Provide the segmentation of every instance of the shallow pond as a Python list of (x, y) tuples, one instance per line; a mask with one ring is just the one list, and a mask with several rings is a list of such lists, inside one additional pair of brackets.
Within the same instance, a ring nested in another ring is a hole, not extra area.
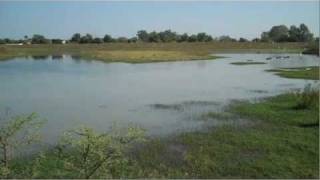
[[(124, 127), (130, 123), (136, 124), (146, 129), (149, 135), (163, 135), (206, 127), (206, 122), (200, 120), (201, 114), (210, 111), (219, 111), (232, 100), (247, 99), (253, 100), (259, 98), (278, 94), (289, 90), (301, 88), (315, 81), (282, 78), (264, 70), (268, 69), (288, 67), (295, 67), (319, 65), (319, 57), (306, 55), (290, 54), (280, 56), (290, 56), (285, 59), (276, 59), (278, 55), (266, 54), (220, 54), (229, 58), (210, 60), (137, 64), (119, 63), (105, 63), (97, 61), (83, 60), (66, 55), (60, 56), (17, 58), (7, 61), (0, 62), (0, 110), (3, 112), (9, 109), (15, 114), (36, 112), (42, 117), (47, 119), (47, 123), (43, 129), (45, 142), (54, 142), (57, 136), (63, 131), (83, 124), (101, 130), (108, 130), (113, 123)], [(237, 66), (229, 63), (249, 60), (266, 62), (267, 64)], [(212, 125), (222, 124), (218, 121)], [(269, 57), (275, 57), (270, 60), (266, 60)]]

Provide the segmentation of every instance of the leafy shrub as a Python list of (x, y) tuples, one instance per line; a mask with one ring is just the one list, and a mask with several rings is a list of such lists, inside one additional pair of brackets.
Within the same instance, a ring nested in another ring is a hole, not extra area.
[[(132, 143), (138, 141), (143, 140), (144, 132), (141, 128), (129, 127), (124, 135), (121, 134), (119, 130), (114, 130), (108, 133), (98, 133), (90, 128), (82, 127), (77, 129), (66, 132), (62, 138), (55, 152), (50, 154), (43, 154), (37, 158), (35, 166), (33, 170), (34, 171), (33, 178), (49, 178), (47, 177), (55, 178), (102, 178), (117, 178), (127, 176), (125, 173), (129, 171), (130, 165), (134, 163), (125, 157), (125, 153)], [(47, 175), (46, 172), (52, 173)]]
[(306, 109), (315, 108), (319, 108), (319, 88), (315, 87), (312, 87), (311, 84), (307, 84), (309, 85), (306, 85), (303, 91), (301, 92), (294, 93), (297, 99), (297, 103), (294, 109)]

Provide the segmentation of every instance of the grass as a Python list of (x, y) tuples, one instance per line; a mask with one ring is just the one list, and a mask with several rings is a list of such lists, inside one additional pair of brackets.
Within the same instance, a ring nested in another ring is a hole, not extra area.
[[(213, 127), (206, 131), (187, 132), (168, 137), (151, 138), (146, 142), (138, 144), (134, 148), (127, 151), (127, 163), (120, 166), (114, 178), (292, 178), (319, 178), (319, 100), (308, 101), (319, 96), (319, 92), (312, 89), (307, 89), (302, 93), (289, 93), (265, 99), (256, 103), (240, 101), (235, 101), (222, 113), (215, 112), (204, 115), (202, 118), (226, 120), (238, 118), (251, 121), (250, 125), (235, 126), (227, 125), (220, 127)], [(39, 161), (33, 158), (18, 160), (12, 163), (14, 167), (12, 178), (76, 178), (79, 174), (65, 170), (64, 165), (52, 152), (48, 152), (46, 160), (39, 165)], [(37, 172), (33, 172), (34, 161), (38, 166)], [(303, 102), (307, 102), (307, 106), (296, 107)], [(93, 178), (105, 178), (98, 175)]]
[(25, 45), (21, 46), (5, 45), (0, 45), (0, 59), (4, 60), (15, 57), (28, 56), (42, 56), (60, 54), (69, 54), (83, 58), (92, 58), (107, 62), (122, 62), (137, 63), (152, 62), (173, 61), (188, 60), (211, 59), (217, 58), (216, 56), (212, 56), (213, 53), (239, 53), (243, 52), (262, 53), (284, 53), (282, 52), (293, 53), (302, 52), (307, 45), (306, 43), (254, 43), (250, 42), (246, 43), (230, 42), (212, 42), (208, 43), (117, 43), (95, 44), (83, 44), (49, 45)]
[(237, 117), (249, 119), (255, 124), (250, 127), (236, 127), (226, 126), (218, 128), (214, 128), (207, 132), (195, 132), (180, 134), (173, 138), (156, 139), (145, 145), (135, 157), (138, 163), (139, 173), (135, 177), (178, 178), (319, 178), (319, 119), (318, 114), (319, 102), (317, 101), (317, 105), (313, 104), (310, 108), (296, 110), (295, 106), (300, 103), (300, 99), (292, 93), (282, 95), (270, 98), (258, 103), (239, 102), (231, 105), (228, 110), (220, 115), (216, 113), (209, 113), (208, 116), (213, 116), (213, 118), (230, 119), (231, 117), (230, 113), (234, 114), (233, 118)]
[(254, 65), (263, 64), (267, 64), (264, 62), (257, 62), (250, 61), (246, 62), (233, 62), (229, 64), (238, 65)]
[(311, 66), (313, 67), (294, 68), (275, 69), (267, 70), (269, 72), (275, 72), (276, 74), (276, 75), (287, 78), (300, 79), (304, 79), (319, 80), (319, 67), (315, 66)]

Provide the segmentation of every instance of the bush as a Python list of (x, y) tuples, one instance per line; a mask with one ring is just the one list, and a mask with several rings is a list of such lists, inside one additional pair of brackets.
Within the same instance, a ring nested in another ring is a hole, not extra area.
[(306, 109), (315, 108), (319, 108), (319, 88), (313, 87), (312, 88), (311, 84), (307, 84), (309, 85), (306, 85), (303, 91), (301, 92), (294, 93), (297, 99), (297, 103), (294, 109)]
[(94, 178), (117, 178), (124, 177), (133, 163), (125, 157), (125, 153), (133, 142), (137, 142), (139, 140), (143, 140), (144, 134), (143, 129), (130, 127), (123, 136), (120, 130), (112, 131), (109, 133), (98, 133), (93, 131), (93, 129), (84, 127), (66, 132), (62, 138), (54, 153), (41, 154), (37, 159), (33, 169), (33, 178), (79, 178), (83, 179)]

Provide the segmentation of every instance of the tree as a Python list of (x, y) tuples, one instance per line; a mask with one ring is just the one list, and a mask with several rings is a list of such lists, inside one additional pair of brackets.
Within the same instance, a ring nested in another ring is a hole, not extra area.
[(103, 43), (103, 39), (97, 37), (93, 39), (92, 42), (93, 43), (97, 43), (98, 44)]
[(297, 42), (301, 40), (299, 40), (300, 33), (300, 29), (294, 25), (292, 25), (291, 27), (290, 25), (289, 34), (289, 41), (293, 42)]
[(128, 42), (128, 38), (124, 37), (119, 37), (118, 39), (117, 37), (117, 42), (124, 43)]
[(289, 32), (288, 28), (284, 25), (279, 25), (277, 26), (273, 26), (269, 32), (269, 36), (273, 41), (278, 42), (284, 42), (289, 40)]
[(47, 39), (42, 35), (34, 34), (36, 35), (33, 35), (31, 42), (33, 44), (42, 44), (49, 43), (49, 40)]
[(86, 34), (86, 35), (81, 37), (80, 42), (81, 43), (91, 43), (93, 40), (93, 38), (91, 34)]
[(170, 31), (172, 30), (166, 30), (164, 31), (159, 33), (160, 38), (162, 42), (169, 42), (176, 41), (177, 33), (175, 32)]
[(19, 116), (6, 119), (1, 123), (0, 128), (0, 148), (1, 156), (0, 175), (7, 177), (6, 176), (10, 173), (9, 164), (12, 156), (16, 149), (22, 149), (24, 145), (29, 145), (34, 142), (39, 140), (40, 136), (38, 130), (42, 125), (44, 121), (39, 119), (35, 113), (25, 116)]
[(239, 40), (239, 42), (248, 42), (248, 40), (244, 38), (240, 37)]
[(107, 43), (113, 42), (113, 39), (110, 35), (106, 34), (103, 39), (104, 42)]
[(138, 39), (136, 38), (138, 37), (133, 37), (129, 39), (128, 42), (131, 43), (136, 43)]
[(252, 42), (258, 42), (262, 41), (258, 38), (254, 38), (253, 40), (252, 38)]
[(270, 42), (271, 40), (270, 36), (269, 38), (269, 33), (267, 32), (262, 32), (261, 37), (261, 41), (264, 42)]
[(193, 34), (194, 35), (189, 36), (188, 41), (189, 42), (196, 42), (197, 40), (197, 36)]
[(205, 42), (212, 41), (212, 37), (203, 32), (202, 33), (198, 33), (197, 36), (197, 41), (201, 42)]
[(149, 40), (149, 36), (148, 32), (144, 30), (141, 30), (137, 32), (137, 35), (138, 39), (144, 42), (148, 42)]
[(53, 39), (51, 40), (52, 44), (62, 44), (63, 40), (59, 39)]
[(233, 38), (229, 37), (231, 36), (222, 35), (224, 36), (220, 36), (219, 39), (220, 42), (236, 42), (237, 40)]
[(149, 34), (149, 38), (148, 42), (161, 42), (160, 36), (161, 35), (154, 31), (150, 33)]
[(79, 33), (75, 33), (72, 37), (70, 41), (72, 42), (76, 42), (79, 43), (81, 39), (81, 34)]
[(299, 33), (300, 31), (299, 36), (299, 38), (298, 38), (300, 42), (307, 42), (312, 41), (313, 37), (313, 36), (312, 32), (311, 34), (308, 28), (305, 24), (300, 24)]
[(179, 35), (178, 42), (187, 42), (189, 37), (187, 33), (182, 34), (180, 37)]

